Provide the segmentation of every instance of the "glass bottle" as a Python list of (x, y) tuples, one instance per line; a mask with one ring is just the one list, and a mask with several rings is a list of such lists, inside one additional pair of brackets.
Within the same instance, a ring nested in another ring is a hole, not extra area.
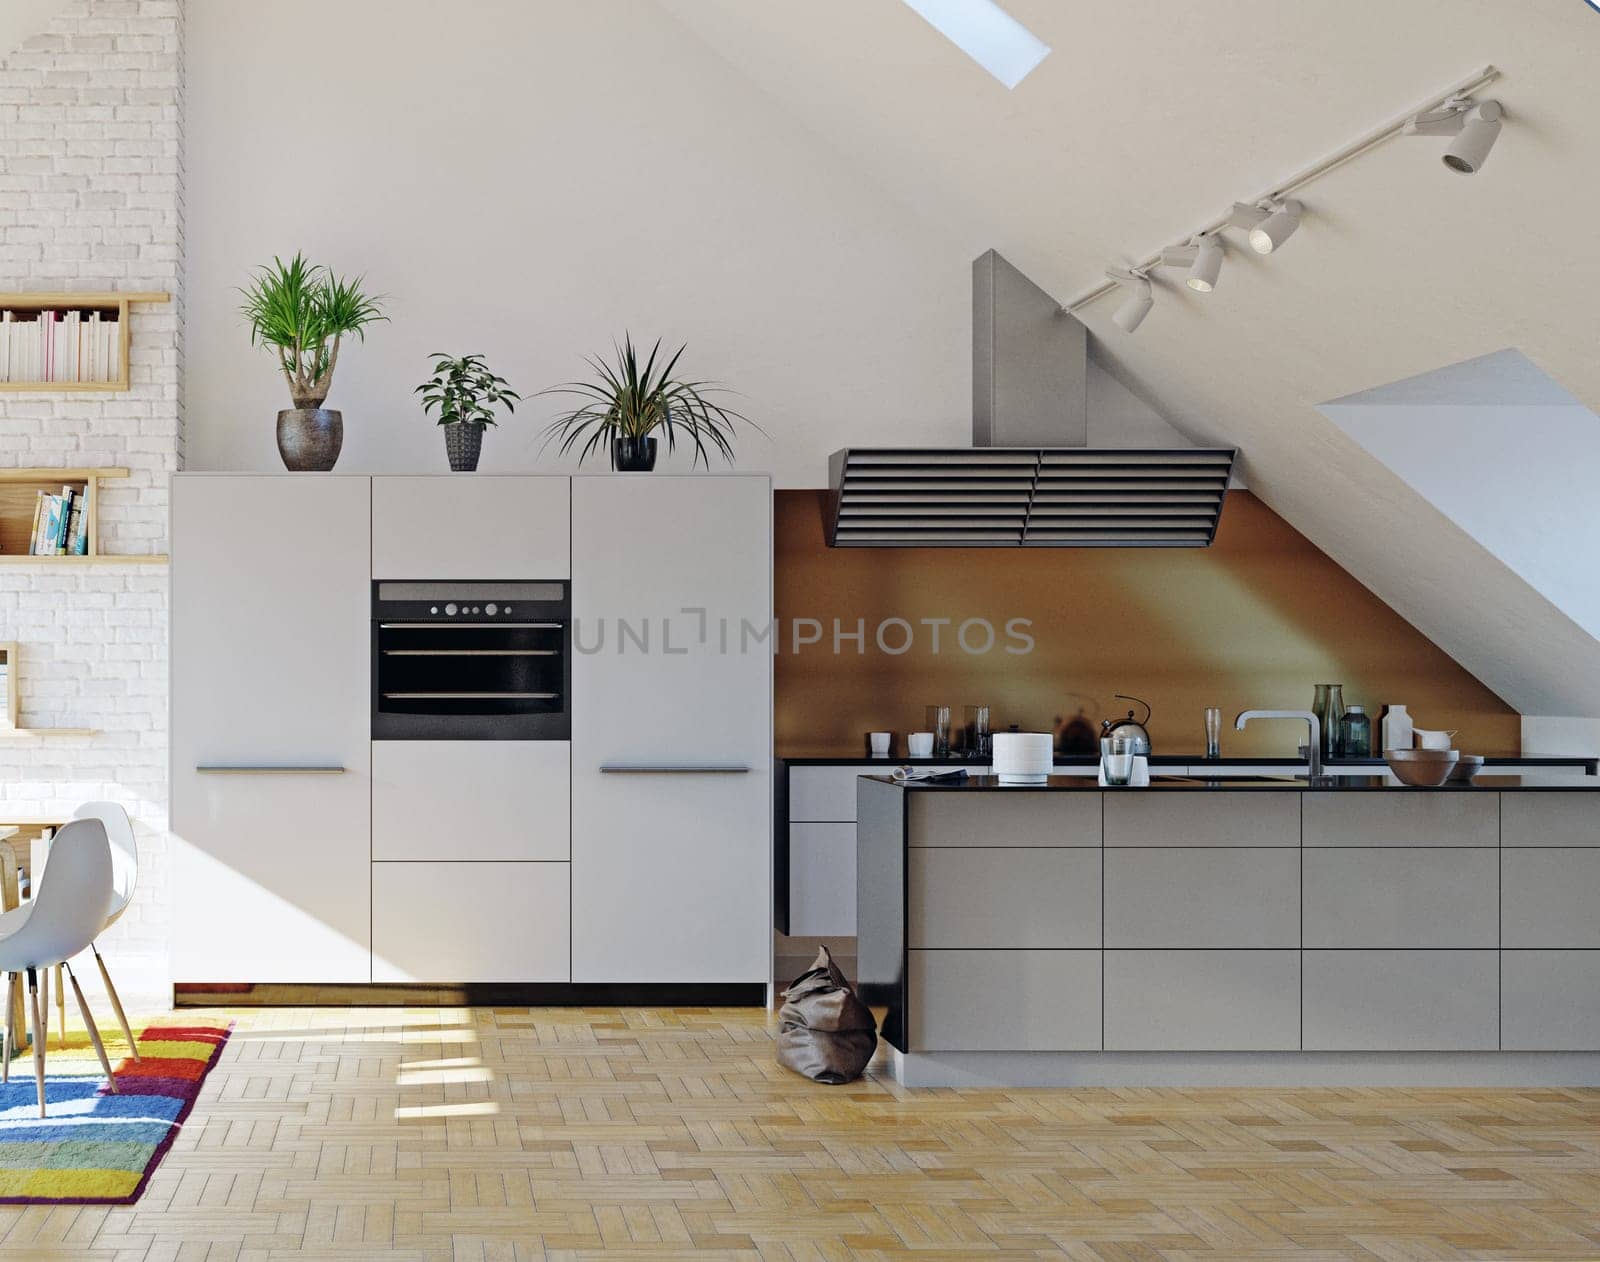
[(1321, 729), (1322, 754), (1325, 759), (1340, 757), (1340, 734), (1339, 725), (1344, 709), (1341, 684), (1316, 684), (1311, 711), (1318, 716)]
[(1372, 723), (1361, 705), (1352, 704), (1346, 710), (1339, 723), (1341, 756), (1348, 759), (1371, 757), (1371, 747)]

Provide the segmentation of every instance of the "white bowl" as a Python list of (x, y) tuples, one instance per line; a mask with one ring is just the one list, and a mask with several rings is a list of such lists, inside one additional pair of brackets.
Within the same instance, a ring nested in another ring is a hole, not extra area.
[(1433, 730), (1416, 728), (1414, 734), (1417, 748), (1431, 750), (1448, 750), (1452, 748), (1452, 742), (1456, 730)]

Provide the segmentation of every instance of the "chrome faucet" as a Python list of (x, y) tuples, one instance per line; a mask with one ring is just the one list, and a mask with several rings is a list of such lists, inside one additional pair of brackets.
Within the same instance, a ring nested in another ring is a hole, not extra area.
[(1321, 723), (1317, 715), (1309, 711), (1275, 710), (1244, 710), (1237, 715), (1235, 723), (1236, 730), (1242, 731), (1251, 719), (1292, 719), (1305, 721), (1309, 727), (1308, 759), (1309, 765), (1309, 776), (1313, 779), (1323, 778)]

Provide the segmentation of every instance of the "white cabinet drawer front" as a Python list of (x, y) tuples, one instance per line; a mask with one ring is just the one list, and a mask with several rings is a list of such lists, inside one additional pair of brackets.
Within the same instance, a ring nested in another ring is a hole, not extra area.
[(912, 951), (908, 955), (909, 1044), (912, 1051), (1037, 1051), (1100, 1050), (1101, 959), (1098, 951), (1052, 950)]
[(1300, 839), (1300, 794), (1292, 791), (1222, 789), (1203, 793), (1105, 792), (1105, 843), (1107, 847), (1167, 846), (1299, 847)]
[(1344, 792), (1308, 792), (1303, 795), (1303, 832), (1305, 846), (1498, 847), (1499, 841), (1499, 794), (1483, 792)]
[(1305, 951), (1304, 956), (1304, 1049), (1324, 1051), (1432, 1051), (1493, 1050), (1498, 1046), (1499, 992), (1497, 950), (1389, 951)]
[(1100, 945), (1100, 852), (1081, 849), (1021, 849), (1011, 850), (942, 848), (910, 850), (907, 856), (908, 943), (911, 948), (1094, 948)]
[(1600, 848), (1600, 791), (1576, 790), (1572, 791), (1509, 792), (1501, 794), (1503, 844), (1508, 847), (1587, 846)]
[(1304, 852), (1304, 945), (1308, 948), (1491, 948), (1499, 946), (1498, 852), (1489, 850), (1375, 849), (1309, 849)]
[(378, 860), (567, 860), (570, 855), (570, 747), (566, 741), (373, 741), (373, 859)]
[(913, 847), (1098, 847), (1101, 843), (1101, 794), (1097, 792), (1041, 792), (1018, 788), (1000, 792), (969, 793), (908, 790), (908, 844)]
[(1300, 994), (1299, 952), (1270, 950), (1146, 951), (1109, 950), (1105, 952), (1105, 1049), (1109, 1051), (1225, 1051), (1296, 1050), (1299, 1046)]
[(1559, 849), (1521, 849), (1501, 851), (1502, 945), (1508, 948), (1600, 948), (1600, 847)]
[(1508, 1051), (1600, 1051), (1600, 950), (1509, 950), (1501, 952), (1502, 1002), (1502, 1048)]
[(857, 819), (856, 796), (856, 781), (862, 774), (874, 774), (877, 769), (852, 766), (795, 766), (788, 770), (789, 818), (793, 821), (818, 822), (853, 822)]
[(476, 475), (466, 478), (455, 476), (374, 476), (373, 483), (372, 578), (383, 579), (428, 580), (530, 580), (567, 578), (570, 574), (570, 478), (559, 475)]
[(798, 823), (790, 826), (789, 874), (789, 934), (794, 936), (849, 937), (856, 934), (856, 825), (847, 823)]
[(566, 982), (570, 980), (569, 864), (563, 863), (373, 863), (373, 980), (377, 982)]
[(1108, 849), (1105, 854), (1105, 943), (1107, 947), (1148, 948), (1298, 948), (1300, 941), (1300, 854), (1298, 850), (1195, 848), (1161, 849)]

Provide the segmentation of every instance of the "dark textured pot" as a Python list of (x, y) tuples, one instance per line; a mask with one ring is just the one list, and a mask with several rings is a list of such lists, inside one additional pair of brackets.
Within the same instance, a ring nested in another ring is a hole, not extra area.
[(342, 416), (341, 411), (321, 408), (296, 409), (278, 411), (276, 431), (278, 448), (286, 468), (292, 471), (331, 471), (336, 463), (342, 447)]
[(481, 423), (452, 423), (442, 426), (444, 430), (447, 454), (452, 471), (463, 472), (475, 471), (480, 457), (485, 425)]
[(654, 469), (657, 451), (657, 440), (652, 437), (633, 438), (629, 437), (613, 438), (612, 451), (612, 467), (614, 471), (646, 472)]

